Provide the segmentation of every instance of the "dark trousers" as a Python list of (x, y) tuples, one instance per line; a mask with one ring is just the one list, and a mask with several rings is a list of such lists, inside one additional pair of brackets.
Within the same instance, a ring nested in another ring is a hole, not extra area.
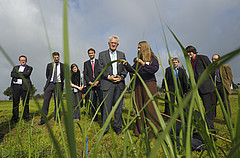
[[(95, 87), (92, 87), (91, 91), (90, 92), (90, 98), (91, 102), (90, 105), (90, 109), (92, 117), (94, 117), (94, 114), (95, 116), (97, 110), (103, 99), (103, 96), (102, 91), (99, 86)], [(103, 120), (103, 103), (101, 107), (100, 106), (100, 110), (102, 117)], [(98, 116), (96, 114), (95, 121), (99, 120), (98, 119)]]
[[(112, 109), (112, 106), (114, 106), (116, 102), (119, 98), (122, 92), (122, 89), (117, 85), (119, 84), (112, 84), (112, 85), (109, 90), (103, 90), (103, 98), (107, 97), (105, 100), (104, 104), (101, 106), (105, 106), (103, 108), (103, 126), (105, 122)], [(117, 131), (121, 130), (122, 128), (122, 110), (123, 98), (122, 98), (114, 114), (114, 130)], [(109, 125), (106, 129), (107, 132), (109, 129)]]
[[(199, 91), (199, 94), (202, 100), (204, 108), (205, 108), (206, 116), (206, 120), (210, 129), (214, 129), (214, 125), (213, 121), (214, 117), (214, 109), (212, 107), (212, 93), (201, 94)], [(214, 131), (213, 133), (215, 133)]]
[(82, 98), (82, 93), (79, 91), (75, 93), (73, 91), (73, 118), (76, 119), (80, 119), (80, 102)]
[[(44, 93), (44, 100), (42, 108), (42, 110), (45, 116), (49, 115), (48, 114), (50, 100), (52, 96), (53, 93), (54, 95), (55, 111), (55, 119), (57, 119), (57, 110), (59, 113), (59, 118), (60, 116), (60, 111), (59, 107), (60, 99), (60, 94), (58, 92), (62, 90), (57, 91), (57, 84), (51, 83), (50, 83), (46, 89)], [(61, 89), (60, 86), (61, 88), (61, 84), (60, 82), (59, 88)], [(43, 117), (40, 119), (43, 120)]]
[[(165, 109), (164, 114), (169, 115), (167, 116), (171, 116), (170, 109), (171, 106), (171, 111), (173, 115), (174, 110), (174, 106), (168, 104), (170, 103), (166, 102), (165, 103)], [(169, 93), (170, 99), (171, 102), (174, 103), (175, 103), (175, 99), (176, 97), (172, 94)], [(167, 93), (165, 95), (165, 99), (168, 100), (169, 100)]]
[[(227, 114), (229, 109), (229, 114), (231, 118), (231, 109), (229, 99), (229, 95), (228, 90), (227, 92), (225, 88), (224, 88), (222, 83), (218, 84), (216, 86), (222, 100), (224, 104), (225, 108), (227, 112)], [(217, 105), (218, 98), (216, 94), (216, 92), (214, 92), (213, 95), (213, 105), (216, 105)], [(216, 117), (216, 106), (215, 106), (214, 111), (214, 117)]]
[(11, 120), (13, 121), (17, 121), (19, 117), (19, 108), (20, 98), (22, 98), (22, 104), (24, 107), (23, 115), (23, 119), (28, 119), (29, 115), (29, 101), (30, 91), (23, 90), (22, 85), (20, 85), (14, 84), (13, 87), (13, 107), (12, 111), (13, 115)]
[[(147, 104), (147, 105), (144, 110), (143, 110), (142, 109), (147, 101), (148, 103), (149, 98), (149, 97), (144, 87), (141, 83), (137, 83), (135, 88), (135, 92), (136, 106), (137, 104), (138, 111), (142, 110), (140, 113), (140, 118), (137, 118), (136, 120), (135, 131), (135, 135), (138, 136), (142, 133), (142, 127), (146, 128), (149, 128), (149, 130), (148, 134), (149, 138), (153, 138), (154, 137), (154, 133), (152, 128), (148, 120), (149, 120), (154, 124), (157, 129), (160, 129), (160, 127), (158, 124), (158, 118), (152, 101)], [(150, 91), (152, 95), (155, 95), (157, 92), (157, 86), (156, 81), (152, 81), (150, 82), (146, 82), (146, 84)], [(155, 99), (154, 100), (157, 106), (158, 105), (158, 101), (159, 100)], [(145, 121), (147, 126), (147, 127), (145, 125)], [(156, 119), (157, 121), (157, 122), (155, 121)]]

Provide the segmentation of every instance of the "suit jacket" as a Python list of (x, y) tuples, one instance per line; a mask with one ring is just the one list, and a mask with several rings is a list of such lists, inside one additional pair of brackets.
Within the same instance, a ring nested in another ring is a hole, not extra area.
[[(193, 66), (193, 70), (196, 83), (197, 81), (198, 83), (198, 80), (202, 74), (205, 70), (207, 66), (211, 63), (208, 57), (204, 55), (196, 55), (195, 61)], [(205, 80), (199, 88), (199, 92), (203, 94), (209, 93), (214, 91), (214, 87), (212, 82), (210, 78), (211, 77), (206, 78)], [(214, 80), (214, 74), (211, 74), (213, 78)]]
[[(183, 93), (187, 93), (188, 89), (188, 86), (186, 74), (184, 69), (180, 67), (179, 68), (177, 76), (178, 74), (178, 87), (180, 90), (180, 87)], [(167, 67), (169, 68), (166, 68), (165, 73), (165, 77), (168, 87), (169, 91), (174, 92), (175, 92), (174, 80), (172, 79), (174, 79), (172, 75), (171, 67)], [(165, 85), (164, 79), (162, 83), (162, 88), (166, 90)]]
[[(89, 83), (89, 82), (93, 82), (96, 80), (94, 79), (93, 78), (93, 72), (91, 62), (91, 60), (88, 60), (84, 62), (84, 78), (86, 82), (87, 85), (90, 86)], [(96, 79), (100, 73), (99, 70), (99, 60), (97, 59), (95, 59), (94, 68), (94, 75)], [(100, 84), (97, 85), (100, 86)]]
[(32, 72), (33, 68), (31, 66), (27, 65), (25, 67), (23, 72), (18, 72), (20, 65), (16, 66), (15, 66), (12, 71), (11, 74), (12, 79), (11, 84), (11, 89), (13, 88), (14, 80), (16, 83), (17, 79), (24, 79), (20, 76), (22, 76), (26, 79), (26, 83), (24, 83), (24, 80), (22, 86), (23, 90), (27, 90), (32, 89), (32, 83), (30, 79), (30, 76)]
[(231, 85), (233, 81), (233, 77), (231, 69), (229, 65), (228, 65), (222, 64), (224, 65), (221, 65), (219, 69), (220, 69), (220, 73), (222, 81), (224, 86), (230, 95), (231, 91)]
[[(101, 89), (104, 90), (108, 90), (113, 84), (117, 84), (112, 82), (107, 79), (109, 75), (113, 75), (113, 69), (111, 64), (103, 73), (101, 77), (100, 84), (101, 82)], [(100, 72), (106, 67), (109, 62), (111, 62), (110, 53), (109, 55), (109, 50), (105, 50), (105, 51), (99, 53), (99, 72)], [(126, 75), (127, 75), (127, 71), (122, 63), (121, 61), (121, 63), (117, 63), (117, 74), (125, 79)], [(116, 50), (117, 54), (117, 60), (121, 60), (122, 59), (126, 60), (125, 55), (123, 52), (117, 51)], [(124, 89), (125, 85), (125, 81), (123, 80), (118, 83), (117, 83), (120, 89)]]
[[(49, 84), (52, 76), (53, 70), (53, 64), (55, 63), (48, 63), (46, 70), (46, 76), (47, 80), (45, 85), (44, 87), (44, 91), (45, 91)], [(61, 90), (63, 90), (64, 82), (64, 64), (60, 62), (60, 71), (61, 85)]]

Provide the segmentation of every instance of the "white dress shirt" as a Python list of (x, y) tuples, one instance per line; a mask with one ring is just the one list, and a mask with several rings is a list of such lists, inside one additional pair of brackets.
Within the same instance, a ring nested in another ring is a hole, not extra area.
[[(14, 80), (13, 83), (16, 84), (22, 85), (22, 79), (17, 79), (16, 83)], [(25, 68), (25, 66), (20, 65), (19, 68), (18, 72), (23, 72)]]
[[(112, 52), (110, 49), (109, 52), (111, 61), (117, 60), (117, 54), (116, 50)], [(117, 62), (113, 63), (112, 62), (113, 71), (113, 75), (117, 75)]]
[[(60, 71), (60, 65), (62, 64), (58, 63), (57, 69), (57, 73), (56, 82), (61, 82)], [(55, 71), (56, 63), (54, 63), (54, 65), (52, 75), (50, 82), (53, 82), (53, 78)]]

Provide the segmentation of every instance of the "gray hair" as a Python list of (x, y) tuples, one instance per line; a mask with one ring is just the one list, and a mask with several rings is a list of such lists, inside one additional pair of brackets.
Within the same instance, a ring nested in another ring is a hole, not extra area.
[(119, 37), (115, 35), (113, 35), (109, 37), (109, 41), (113, 38), (118, 40), (119, 42)]

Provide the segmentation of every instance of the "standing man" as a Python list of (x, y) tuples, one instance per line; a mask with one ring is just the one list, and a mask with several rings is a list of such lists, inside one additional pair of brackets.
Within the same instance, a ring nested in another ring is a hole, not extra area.
[(13, 92), (13, 109), (12, 111), (13, 115), (11, 119), (10, 124), (14, 124), (18, 122), (19, 120), (19, 106), (20, 98), (22, 98), (22, 104), (24, 107), (23, 118), (27, 123), (29, 120), (29, 100), (30, 92), (32, 88), (32, 84), (30, 78), (33, 68), (25, 63), (27, 63), (27, 57), (23, 55), (22, 54), (19, 58), (20, 65), (15, 66), (12, 71), (11, 74), (12, 79), (11, 84), (11, 89)]
[[(166, 68), (165, 73), (165, 78), (167, 83), (168, 89), (171, 92), (175, 93), (175, 90), (179, 89), (181, 91), (179, 91), (182, 97), (183, 96), (187, 93), (188, 88), (187, 79), (184, 69), (181, 67), (179, 67), (179, 59), (177, 58), (172, 58), (173, 65), (174, 71), (175, 76), (177, 84), (178, 84), (178, 88), (175, 88), (174, 83), (174, 78), (172, 74), (171, 67)], [(171, 116), (169, 103), (167, 102), (165, 102), (165, 111), (164, 113), (169, 116)], [(174, 105), (175, 101), (175, 97), (173, 94), (169, 93), (170, 99), (170, 100)], [(165, 85), (164, 79), (162, 83), (162, 87), (165, 93), (166, 90)], [(172, 113), (174, 112), (174, 107), (172, 106), (171, 105)], [(168, 97), (166, 93), (165, 95), (165, 99), (168, 100)]]
[[(215, 81), (217, 89), (224, 104), (225, 108), (228, 113), (229, 110), (229, 114), (231, 118), (231, 111), (229, 99), (229, 95), (231, 92), (231, 85), (233, 81), (233, 77), (231, 69), (229, 65), (222, 64), (220, 67), (215, 70)], [(218, 59), (217, 64), (221, 63), (220, 62), (220, 60), (218, 60), (220, 57), (220, 55), (218, 54), (214, 54), (212, 57), (212, 61), (215, 62), (216, 62)], [(214, 95), (214, 105), (218, 104), (217, 103), (218, 98), (217, 97), (215, 92)], [(214, 112), (216, 118), (216, 108), (215, 106), (214, 111)]]
[[(206, 119), (210, 128), (210, 129), (214, 129), (213, 118), (214, 120), (214, 111), (215, 110), (211, 109), (212, 101), (212, 95), (214, 90), (214, 86), (209, 76), (208, 78), (205, 79), (205, 80), (199, 88), (198, 90), (204, 106), (206, 112)], [(207, 66), (211, 63), (208, 57), (204, 55), (197, 55), (198, 52), (197, 52), (196, 48), (192, 46), (189, 46), (185, 48), (190, 58), (194, 75), (194, 76), (196, 83), (197, 83), (202, 74), (205, 70)]]
[[(84, 78), (86, 82), (87, 86), (87, 90), (88, 89), (92, 86), (92, 88), (90, 92), (89, 91), (91, 102), (90, 104), (91, 114), (93, 118), (95, 114), (98, 107), (97, 102), (97, 97), (100, 105), (102, 101), (102, 92), (100, 89), (100, 85), (99, 80), (94, 83), (96, 77), (97, 78), (99, 74), (100, 73), (98, 67), (99, 69), (99, 63), (98, 59), (95, 59), (95, 50), (92, 48), (91, 47), (88, 51), (88, 55), (90, 59), (84, 62)], [(97, 114), (94, 120), (95, 121), (99, 120), (98, 119), (98, 115)], [(102, 106), (100, 111), (103, 118)], [(87, 98), (89, 98), (88, 96)]]
[[(52, 55), (54, 62), (47, 65), (46, 72), (46, 76), (47, 80), (44, 89), (44, 100), (42, 108), (42, 110), (45, 116), (47, 116), (48, 115), (49, 105), (50, 100), (52, 96), (52, 94), (54, 94), (55, 110), (55, 119), (58, 123), (57, 114), (58, 110), (59, 112), (59, 118), (60, 116), (60, 112), (59, 108), (60, 96), (61, 95), (63, 91), (64, 81), (64, 67), (63, 63), (59, 62), (59, 53), (57, 52), (53, 52)], [(46, 123), (45, 122), (43, 117), (42, 115), (41, 120), (38, 125), (42, 125)], [(60, 90), (58, 90), (58, 88), (59, 86)], [(61, 93), (59, 93), (60, 91), (61, 89)]]
[[(127, 72), (125, 68), (122, 63), (123, 62), (115, 62), (105, 70), (101, 77), (101, 89), (103, 92), (103, 98), (107, 97), (104, 103), (103, 112), (103, 124), (104, 124), (107, 118), (109, 113), (111, 112), (112, 106), (114, 106), (116, 102), (125, 88), (125, 84), (124, 80), (127, 74)], [(117, 50), (116, 50), (119, 44), (119, 40), (118, 36), (111, 36), (109, 39), (108, 46), (109, 44), (109, 49), (99, 53), (100, 72), (102, 71), (104, 67), (106, 67), (109, 62), (116, 60), (126, 60), (125, 55), (124, 53)], [(122, 98), (115, 112), (114, 119), (114, 130), (118, 135), (121, 134), (122, 124), (122, 110), (123, 98)], [(109, 131), (109, 126), (108, 126), (104, 134), (105, 134)]]

